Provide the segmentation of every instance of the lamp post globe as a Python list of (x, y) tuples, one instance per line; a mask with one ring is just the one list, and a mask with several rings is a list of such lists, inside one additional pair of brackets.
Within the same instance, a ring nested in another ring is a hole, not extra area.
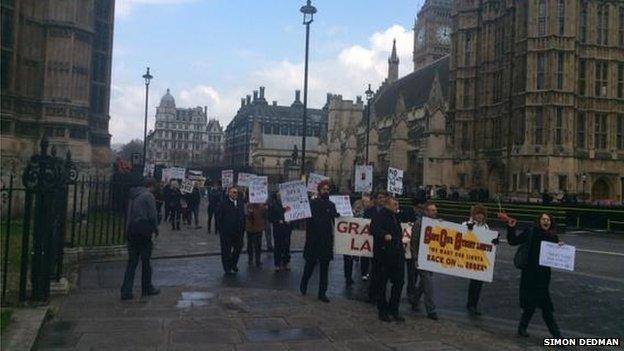
[(371, 103), (372, 98), (374, 93), (371, 89), (371, 84), (368, 84), (368, 88), (365, 92), (366, 100), (367, 98), (367, 129), (366, 138), (365, 159), (366, 165), (370, 164), (369, 163), (369, 145), (370, 125)]

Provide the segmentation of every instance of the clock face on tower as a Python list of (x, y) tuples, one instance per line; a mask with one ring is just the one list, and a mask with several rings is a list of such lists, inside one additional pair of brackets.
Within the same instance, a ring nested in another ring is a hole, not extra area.
[(420, 28), (422, 29), (419, 29), (416, 35), (416, 41), (418, 46), (422, 46), (424, 44), (424, 40), (425, 32), (424, 28)]
[(436, 33), (436, 37), (438, 42), (446, 45), (450, 43), (450, 36), (451, 32), (449, 27), (447, 26), (439, 26), (437, 29)]

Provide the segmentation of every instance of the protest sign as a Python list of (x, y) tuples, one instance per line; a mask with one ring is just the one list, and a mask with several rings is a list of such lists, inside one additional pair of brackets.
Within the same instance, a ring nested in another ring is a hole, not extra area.
[(292, 181), (285, 183), (279, 184), (279, 190), (283, 206), (285, 210), (284, 216), (287, 222), (303, 219), (311, 217), (311, 210), (309, 201), (307, 195), (307, 189), (303, 181), (298, 180), (296, 181)]
[(568, 245), (561, 245), (545, 241), (541, 242), (539, 261), (539, 265), (549, 267), (567, 270), (570, 271), (574, 271), (575, 257), (575, 247)]
[(155, 168), (154, 164), (146, 164), (144, 168), (143, 176), (152, 177), (153, 177), (154, 173), (154, 168)]
[(176, 179), (181, 180), (186, 178), (186, 169), (182, 167), (169, 167), (169, 173), (170, 179)]
[(370, 219), (350, 217), (340, 217), (335, 220), (334, 229), (334, 252), (338, 254), (367, 257), (373, 257), (373, 237), (370, 231)]
[(493, 277), (496, 247), (490, 242), (498, 236), (497, 232), (476, 227), (471, 231), (465, 226), (456, 223), (423, 217), (422, 222), (418, 255), (418, 268), (423, 270), (484, 281), (491, 282)]
[(237, 185), (240, 186), (249, 187), (249, 185), (252, 179), (256, 177), (256, 175), (248, 173), (240, 173), (238, 174)]
[(188, 179), (184, 179), (181, 184), (180, 187), (180, 192), (184, 194), (187, 194), (192, 192), (193, 190), (193, 181)]
[(249, 202), (253, 204), (260, 203), (265, 203), (268, 199), (268, 177), (264, 176), (257, 176), (251, 180), (249, 187)]
[(188, 174), (187, 179), (194, 181), (202, 182), (205, 181), (205, 177), (203, 176), (203, 172), (201, 171), (192, 170), (188, 170)]
[(401, 195), (403, 194), (403, 170), (398, 169), (389, 167), (388, 172), (387, 187), (387, 191), (392, 194), (396, 194)]
[(412, 256), (410, 248), (410, 244), (412, 235), (412, 229), (413, 225), (410, 223), (401, 223), (402, 235), (402, 241), (404, 246), (405, 254), (405, 258), (411, 260)]
[(373, 165), (356, 165), (355, 172), (355, 192), (372, 192), (373, 188)]
[(234, 185), (234, 174), (233, 170), (223, 170), (221, 173), (222, 187), (227, 189), (228, 188)]
[(314, 173), (310, 173), (308, 179), (307, 186), (307, 190), (308, 192), (317, 193), (317, 188), (319, 183), (324, 180), (329, 180), (329, 177), (328, 177)]
[(333, 195), (328, 197), (330, 201), (335, 204), (337, 212), (344, 217), (353, 217), (353, 213), (351, 205), (349, 195)]

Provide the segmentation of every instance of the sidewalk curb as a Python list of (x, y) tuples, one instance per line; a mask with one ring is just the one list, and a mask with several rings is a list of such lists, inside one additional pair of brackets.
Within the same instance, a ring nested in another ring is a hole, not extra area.
[(2, 349), (16, 351), (28, 351), (32, 350), (34, 346), (40, 331), (47, 317), (51, 311), (50, 307), (44, 306), (45, 307), (25, 308), (18, 308), (14, 309), (11, 323), (2, 338)]

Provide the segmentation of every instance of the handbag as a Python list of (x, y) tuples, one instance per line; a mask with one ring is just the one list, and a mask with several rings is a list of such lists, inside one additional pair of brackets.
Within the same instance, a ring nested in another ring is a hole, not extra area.
[(513, 262), (515, 267), (518, 269), (523, 269), (527, 267), (529, 262), (529, 252), (531, 245), (533, 235), (533, 231), (529, 231), (527, 234), (527, 237), (524, 243), (519, 246), (514, 256)]

